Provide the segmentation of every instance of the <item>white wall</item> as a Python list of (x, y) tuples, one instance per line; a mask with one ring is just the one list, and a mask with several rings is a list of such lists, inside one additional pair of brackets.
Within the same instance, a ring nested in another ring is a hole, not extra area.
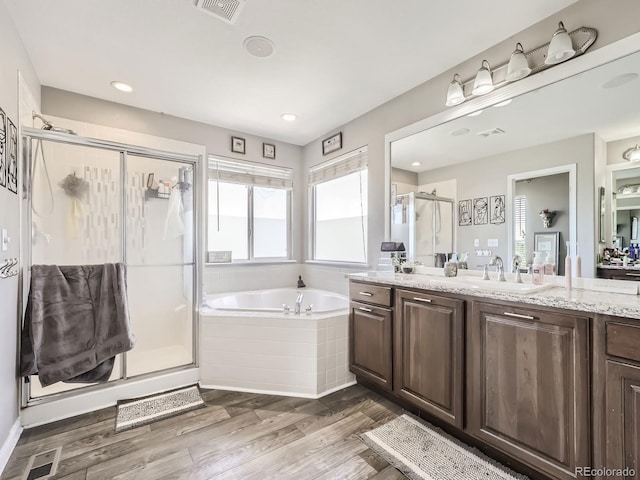
[[(465, 79), (473, 76), (483, 59), (487, 59), (492, 65), (498, 65), (507, 61), (517, 41), (531, 48), (548, 42), (551, 34), (555, 31), (560, 20), (570, 29), (590, 25), (598, 30), (598, 37), (590, 52), (640, 31), (640, 25), (636, 20), (640, 14), (640, 3), (635, 0), (617, 0), (613, 8), (610, 2), (595, 0), (582, 0), (572, 5), (438, 76), (424, 83), (344, 125), (338, 126), (304, 147), (303, 156), (305, 166), (311, 166), (327, 159), (321, 152), (321, 140), (338, 131), (343, 132), (343, 148), (335, 156), (368, 144), (369, 173), (369, 247), (369, 265), (375, 264), (381, 241), (385, 239), (384, 213), (386, 208), (385, 199), (385, 151), (384, 138), (386, 134), (446, 110), (444, 102), (448, 86), (454, 74), (458, 73)], [(458, 196), (464, 196), (464, 190), (458, 185)], [(589, 188), (593, 187), (593, 174), (590, 183)], [(504, 181), (500, 189), (507, 189)], [(580, 250), (583, 249), (581, 232)], [(593, 231), (589, 231), (589, 238), (593, 237)], [(590, 205), (594, 204), (590, 195)], [(589, 219), (591, 225), (595, 219)], [(308, 245), (305, 239), (303, 246)]]
[[(0, 279), (0, 449), (6, 444), (13, 425), (18, 417), (18, 397), (16, 373), (16, 348), (18, 339), (17, 324), (18, 276), (8, 279)], [(18, 73), (19, 71), (32, 90), (38, 93), (38, 102), (40, 85), (33, 67), (3, 2), (0, 2), (0, 57), (3, 63), (0, 72), (0, 106), (18, 127)], [(0, 228), (7, 228), (12, 241), (7, 252), (0, 252), (0, 263), (6, 258), (19, 256), (19, 195), (11, 193), (5, 188), (0, 187)], [(4, 466), (4, 450), (0, 450), (0, 472)]]

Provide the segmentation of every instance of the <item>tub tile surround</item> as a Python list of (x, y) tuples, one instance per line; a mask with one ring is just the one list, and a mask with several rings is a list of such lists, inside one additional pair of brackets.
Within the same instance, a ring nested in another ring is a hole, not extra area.
[(201, 349), (200, 372), (200, 384), (204, 387), (230, 390), (277, 394), (314, 398), (318, 398), (339, 389), (355, 383), (355, 377), (348, 370), (348, 314), (283, 315), (279, 313), (247, 312), (220, 315), (212, 314), (212, 310), (204, 309), (201, 319), (200, 341)]
[[(414, 274), (399, 274), (380, 276), (374, 273), (361, 273), (349, 275), (350, 279), (361, 280), (386, 285), (413, 288), (464, 295), (469, 295), (534, 305), (546, 306), (608, 315), (627, 318), (640, 319), (640, 297), (637, 293), (637, 285), (632, 285), (636, 290), (634, 294), (620, 293), (609, 290), (598, 290), (607, 288), (595, 279), (577, 279), (577, 285), (587, 288), (575, 288), (568, 290), (557, 283), (554, 287), (532, 294), (518, 294), (487, 290), (479, 291), (462, 285), (458, 286), (444, 285), (432, 281), (437, 277), (420, 273)], [(607, 285), (611, 284), (615, 290), (615, 285), (620, 284), (619, 291), (628, 290), (630, 282), (607, 280)], [(564, 277), (555, 277), (557, 282), (562, 281)], [(497, 280), (490, 280), (486, 282), (493, 282), (497, 284)]]

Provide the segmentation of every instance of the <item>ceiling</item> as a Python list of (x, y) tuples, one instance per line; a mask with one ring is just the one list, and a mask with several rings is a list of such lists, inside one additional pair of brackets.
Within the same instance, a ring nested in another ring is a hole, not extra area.
[[(404, 0), (398, 3), (379, 0), (247, 0), (236, 24), (229, 24), (196, 8), (194, 0), (3, 0), (16, 25), (42, 84), (78, 93), (295, 144), (303, 145), (456, 65), (571, 4), (577, 0), (487, 0), (480, 2), (473, 0)], [(275, 53), (269, 58), (252, 57), (242, 48), (245, 38), (256, 35), (268, 37), (275, 45)], [(109, 85), (114, 79), (133, 85), (132, 94), (119, 93)], [(279, 118), (285, 112), (297, 113), (298, 121), (288, 123)]]
[[(640, 112), (637, 101), (640, 96), (640, 53), (636, 53), (515, 98), (507, 106), (486, 108), (478, 117), (465, 116), (393, 142), (391, 148), (392, 166), (414, 172), (419, 172), (474, 160), (589, 133), (596, 133), (606, 142), (640, 136)], [(504, 132), (486, 137), (478, 134), (496, 128)], [(622, 80), (621, 84), (613, 89), (604, 87), (614, 79)], [(413, 166), (412, 162), (421, 162), (420, 166)]]

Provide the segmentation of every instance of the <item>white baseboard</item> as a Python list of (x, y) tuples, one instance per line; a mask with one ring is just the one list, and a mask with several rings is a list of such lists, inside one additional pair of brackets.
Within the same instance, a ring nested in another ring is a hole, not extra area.
[(3, 443), (0, 449), (0, 475), (2, 474), (21, 435), (23, 428), (20, 423), (19, 419), (16, 419), (7, 437)]

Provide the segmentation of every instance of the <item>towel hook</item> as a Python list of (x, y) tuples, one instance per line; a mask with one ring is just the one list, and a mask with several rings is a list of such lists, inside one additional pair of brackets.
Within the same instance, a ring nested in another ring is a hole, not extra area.
[(18, 270), (13, 270), (14, 267), (18, 265), (19, 261), (18, 258), (10, 258), (4, 260), (3, 264), (0, 268), (0, 278), (4, 279), (12, 277), (18, 275)]

